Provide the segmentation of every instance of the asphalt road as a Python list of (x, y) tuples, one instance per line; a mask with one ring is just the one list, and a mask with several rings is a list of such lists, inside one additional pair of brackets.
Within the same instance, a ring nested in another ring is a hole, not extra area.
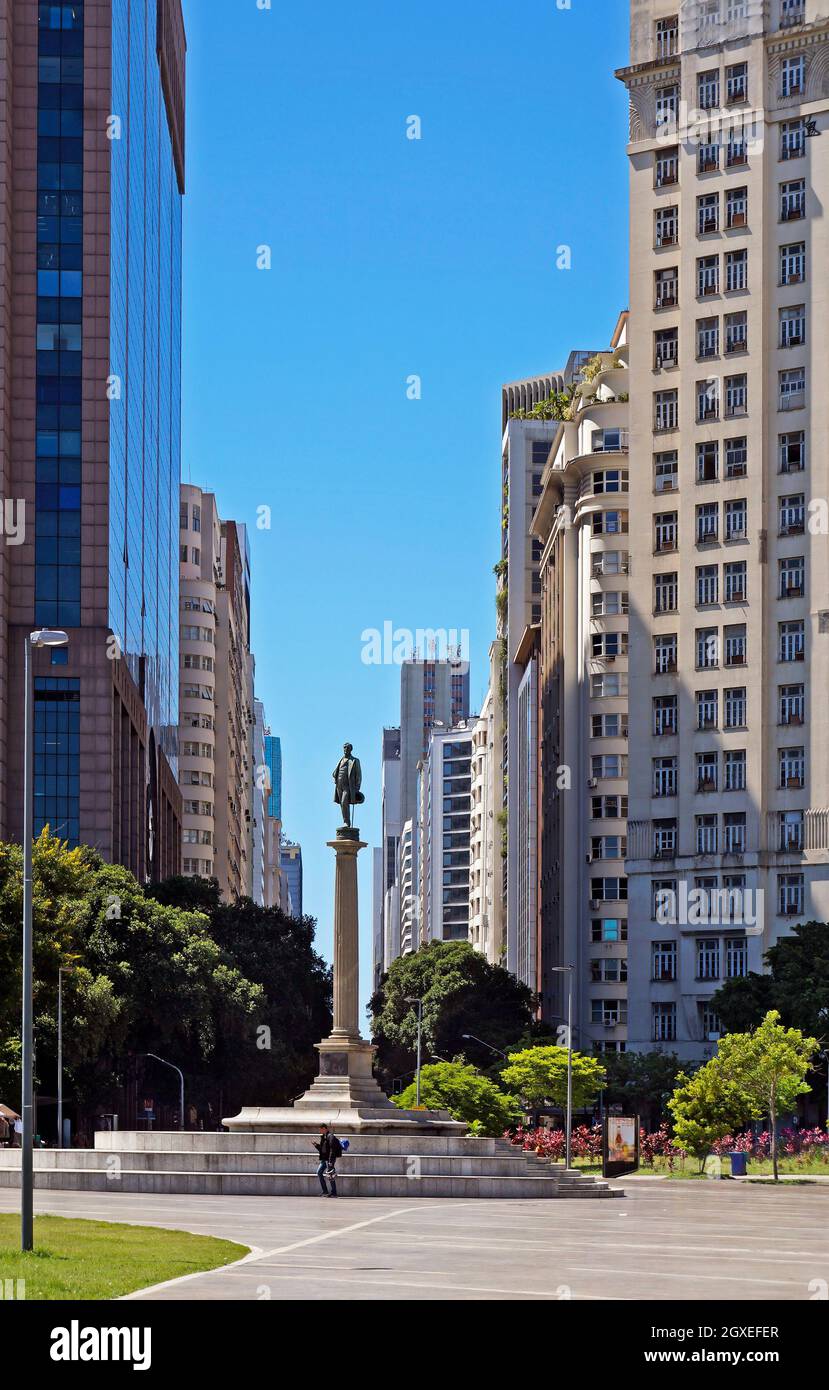
[[(490, 1201), (226, 1197), (35, 1192), (36, 1212), (164, 1226), (220, 1236), (251, 1246), (253, 1253), (239, 1264), (133, 1294), (132, 1299), (197, 1300), (605, 1300), (824, 1300), (829, 1292), (829, 1188), (783, 1186), (779, 1189), (728, 1182), (629, 1182), (624, 1200), (598, 1201), (579, 1199)], [(0, 1211), (15, 1211), (19, 1198), (15, 1190), (0, 1191)]]

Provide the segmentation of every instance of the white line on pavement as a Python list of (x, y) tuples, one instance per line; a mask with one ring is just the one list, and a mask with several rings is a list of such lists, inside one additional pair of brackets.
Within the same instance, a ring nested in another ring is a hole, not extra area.
[(385, 1221), (417, 1212), (418, 1207), (397, 1210), (344, 1227), (317, 1234), (271, 1250), (252, 1252), (240, 1260), (213, 1269), (190, 1274), (153, 1285), (124, 1296), (124, 1301), (140, 1299), (159, 1290), (228, 1271), (238, 1271), (240, 1266), (291, 1252), (296, 1249), (302, 1248), (348, 1234)]

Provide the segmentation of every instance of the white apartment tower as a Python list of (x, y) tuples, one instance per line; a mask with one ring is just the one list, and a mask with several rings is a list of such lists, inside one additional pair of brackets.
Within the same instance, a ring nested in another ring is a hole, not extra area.
[(628, 851), (631, 1046), (664, 1047), (688, 1058), (709, 1053), (720, 1028), (709, 1001), (725, 979), (762, 969), (763, 952), (799, 920), (829, 920), (829, 742), (822, 722), (829, 679), (829, 546), (825, 513), (829, 487), (829, 312), (829, 222), (829, 0), (631, 0), (631, 65), (619, 73), (630, 94), (631, 281), (630, 660), (630, 765)]
[(627, 1037), (627, 882), (624, 870), (628, 808), (628, 708), (629, 386), (627, 313), (622, 313), (609, 348), (585, 365), (568, 420), (558, 425), (531, 530), (541, 544), (542, 615), (540, 649), (541, 775), (538, 977), (544, 1020), (561, 1024), (567, 1009), (567, 979), (557, 968), (575, 967), (574, 1014), (575, 1045), (584, 1051), (615, 1052), (625, 1049)]
[(541, 618), (540, 542), (530, 534), (532, 517), (541, 492), (542, 474), (558, 425), (547, 404), (573, 384), (583, 363), (593, 355), (587, 350), (571, 352), (565, 370), (502, 386), (502, 487), (501, 556), (498, 568), (498, 632), (501, 662), (493, 689), (499, 704), (498, 718), (503, 730), (496, 814), (504, 813), (505, 850), (494, 892), (500, 896), (499, 912), (506, 924), (506, 966), (533, 990), (537, 989), (537, 883), (538, 699), (537, 641)]

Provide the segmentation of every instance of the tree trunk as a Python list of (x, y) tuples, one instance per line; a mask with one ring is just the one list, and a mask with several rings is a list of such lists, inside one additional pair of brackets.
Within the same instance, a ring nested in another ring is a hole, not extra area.
[(776, 1125), (776, 1104), (773, 1096), (770, 1101), (769, 1115), (770, 1129), (770, 1139), (774, 1181), (779, 1182), (778, 1159)]

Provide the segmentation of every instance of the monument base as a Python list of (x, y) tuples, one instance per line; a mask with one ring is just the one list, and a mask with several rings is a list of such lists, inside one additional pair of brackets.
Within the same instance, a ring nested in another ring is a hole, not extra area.
[(373, 1046), (361, 1037), (332, 1035), (315, 1046), (320, 1055), (320, 1072), (309, 1089), (289, 1107), (244, 1107), (237, 1116), (221, 1120), (229, 1131), (292, 1132), (318, 1129), (321, 1124), (329, 1124), (344, 1135), (350, 1132), (396, 1133), (410, 1131), (464, 1135), (467, 1125), (453, 1120), (448, 1111), (405, 1110), (397, 1106), (385, 1095), (372, 1074)]

